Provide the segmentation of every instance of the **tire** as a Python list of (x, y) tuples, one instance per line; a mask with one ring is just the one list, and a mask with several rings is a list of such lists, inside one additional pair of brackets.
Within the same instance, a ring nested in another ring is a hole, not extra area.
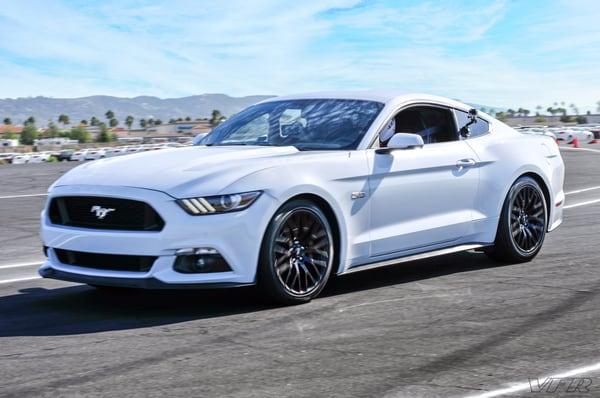
[(507, 263), (521, 263), (531, 261), (540, 251), (544, 241), (548, 219), (546, 201), (541, 187), (533, 178), (525, 176), (519, 178), (512, 186), (504, 202), (499, 222), (494, 246), (486, 249), (485, 253), (492, 259)]
[(323, 289), (334, 267), (334, 253), (335, 241), (329, 221), (323, 211), (311, 201), (303, 200), (293, 200), (283, 205), (275, 214), (268, 227), (263, 240), (258, 268), (257, 280), (262, 291), (273, 300), (279, 303), (288, 305), (305, 303), (316, 297)]

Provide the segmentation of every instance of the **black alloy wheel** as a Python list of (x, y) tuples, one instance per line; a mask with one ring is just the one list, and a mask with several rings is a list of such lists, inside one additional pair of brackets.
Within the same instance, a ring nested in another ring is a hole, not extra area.
[(329, 221), (321, 209), (313, 203), (305, 200), (298, 200), (287, 203), (277, 212), (268, 229), (263, 244), (259, 273), (259, 282), (270, 296), (282, 303), (291, 304), (306, 302), (318, 295), (325, 285), (333, 268), (334, 256), (334, 240)]
[(520, 178), (513, 184), (505, 200), (499, 223), (495, 242), (493, 247), (486, 249), (486, 253), (491, 257), (500, 261), (518, 263), (532, 260), (539, 252), (544, 242), (548, 219), (546, 200), (539, 184), (532, 177), (525, 176)]

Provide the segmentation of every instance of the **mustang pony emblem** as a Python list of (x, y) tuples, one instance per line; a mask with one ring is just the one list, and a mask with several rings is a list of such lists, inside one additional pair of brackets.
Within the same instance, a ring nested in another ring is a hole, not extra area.
[(95, 205), (91, 208), (90, 212), (95, 212), (95, 216), (99, 219), (104, 219), (108, 213), (115, 211), (115, 209), (113, 208), (104, 208), (100, 206), (96, 205)]

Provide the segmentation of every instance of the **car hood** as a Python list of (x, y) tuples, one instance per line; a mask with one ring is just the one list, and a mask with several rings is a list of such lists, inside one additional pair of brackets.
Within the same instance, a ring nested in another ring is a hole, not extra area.
[(54, 187), (68, 185), (92, 185), (136, 187), (161, 191), (177, 198), (194, 196), (219, 194), (231, 184), (248, 175), (285, 161), (288, 157), (300, 154), (295, 147), (220, 146), (216, 147), (195, 146), (191, 147), (167, 149), (131, 154), (120, 157), (103, 159), (84, 164), (68, 172), (52, 185)]

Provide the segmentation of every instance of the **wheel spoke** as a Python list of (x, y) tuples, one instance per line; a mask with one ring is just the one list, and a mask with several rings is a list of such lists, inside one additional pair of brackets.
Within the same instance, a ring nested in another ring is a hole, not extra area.
[(542, 242), (545, 230), (545, 209), (541, 192), (533, 186), (528, 185), (521, 188), (513, 197), (513, 201), (510, 208), (509, 221), (512, 239), (515, 245), (523, 252), (529, 252), (537, 249)]
[(294, 294), (306, 294), (317, 288), (322, 284), (331, 264), (331, 236), (323, 221), (312, 211), (308, 209), (298, 209), (288, 214), (286, 219), (282, 221), (282, 226), (274, 239), (271, 250), (274, 261), (273, 265), (280, 281), (287, 290)]

